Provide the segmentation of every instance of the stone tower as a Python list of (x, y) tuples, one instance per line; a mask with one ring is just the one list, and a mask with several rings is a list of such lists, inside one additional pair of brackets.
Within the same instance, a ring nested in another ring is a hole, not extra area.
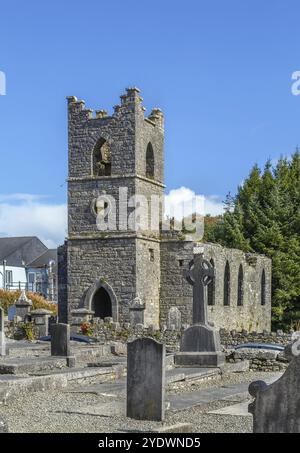
[[(68, 126), (69, 148), (68, 193), (68, 237), (64, 246), (59, 249), (59, 315), (60, 321), (71, 322), (72, 311), (93, 312), (96, 317), (103, 318), (109, 316), (115, 321), (129, 321), (129, 308), (132, 301), (138, 296), (145, 305), (144, 318), (145, 325), (159, 326), (160, 251), (159, 228), (150, 228), (150, 221), (141, 225), (134, 214), (133, 197), (145, 196), (150, 210), (151, 196), (161, 197), (164, 189), (163, 162), (164, 121), (162, 112), (156, 108), (146, 118), (138, 88), (129, 88), (121, 98), (121, 104), (114, 107), (114, 112), (111, 117), (104, 110), (94, 111), (85, 108), (84, 102), (72, 97), (68, 97)], [(99, 229), (98, 219), (105, 221), (112, 220), (107, 230)], [(161, 220), (161, 208), (157, 215), (157, 226)]]

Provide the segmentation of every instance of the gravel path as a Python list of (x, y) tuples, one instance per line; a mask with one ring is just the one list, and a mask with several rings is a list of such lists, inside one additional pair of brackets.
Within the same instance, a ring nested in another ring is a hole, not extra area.
[[(80, 432), (84, 433), (93, 432), (103, 433), (112, 432), (121, 432), (134, 430), (147, 431), (163, 425), (162, 423), (152, 422), (141, 422), (129, 419), (124, 416), (96, 416), (61, 412), (78, 408), (120, 401), (120, 397), (112, 397), (92, 394), (70, 393), (59, 391), (49, 391), (29, 394), (22, 396), (8, 406), (0, 406), (0, 418), (6, 419), (10, 432)], [(195, 407), (175, 413), (167, 410), (165, 425), (177, 423), (192, 423), (194, 432), (252, 432), (252, 417), (209, 414), (207, 412), (214, 409), (232, 405), (232, 402), (219, 401), (200, 407)], [(271, 374), (250, 372), (248, 373), (235, 374), (221, 380), (213, 380), (200, 383), (178, 384), (172, 386), (170, 393), (180, 393), (210, 387), (220, 387), (225, 385), (266, 378)]]

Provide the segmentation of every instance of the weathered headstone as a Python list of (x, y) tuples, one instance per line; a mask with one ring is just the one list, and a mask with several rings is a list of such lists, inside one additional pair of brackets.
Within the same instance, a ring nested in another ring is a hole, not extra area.
[(85, 323), (90, 323), (95, 313), (95, 312), (85, 308), (81, 308), (79, 309), (75, 309), (71, 311), (71, 318), (72, 320), (71, 325), (71, 329), (75, 331), (77, 331), (80, 326)]
[(7, 433), (9, 432), (8, 428), (7, 423), (4, 419), (0, 419), (0, 433)]
[(8, 319), (9, 321), (13, 321), (15, 316), (16, 316), (16, 307), (15, 305), (11, 305), (10, 307), (9, 305), (8, 312)]
[(219, 366), (223, 364), (225, 360), (224, 354), (221, 351), (219, 333), (215, 328), (208, 324), (207, 307), (207, 286), (211, 281), (214, 276), (214, 269), (210, 262), (204, 259), (202, 253), (196, 253), (191, 267), (186, 277), (188, 281), (193, 287), (193, 325), (185, 330), (182, 336), (180, 347), (180, 352), (175, 355), (175, 364), (183, 366)]
[(135, 326), (138, 324), (144, 324), (144, 318), (145, 304), (143, 304), (140, 298), (136, 297), (131, 303), (129, 307), (130, 318), (130, 322), (131, 326)]
[(34, 324), (38, 329), (39, 333), (39, 337), (43, 336), (47, 336), (49, 333), (49, 319), (52, 314), (52, 312), (48, 310), (44, 309), (36, 309), (38, 310), (33, 310), (31, 311), (31, 315), (32, 321)]
[(270, 385), (268, 385), (263, 381), (256, 381), (251, 383), (249, 387), (249, 394), (255, 398), (253, 403), (249, 404), (248, 410), (253, 416), (253, 433), (300, 433), (300, 355), (294, 357), (289, 366), (286, 370), (282, 377)]
[(31, 310), (32, 305), (32, 301), (31, 300), (27, 298), (25, 290), (23, 290), (20, 295), (19, 299), (15, 302), (16, 310), (16, 316), (19, 316), (23, 321), (28, 316)]
[(60, 323), (52, 326), (51, 345), (51, 356), (70, 356), (70, 326), (67, 324)]
[[(168, 329), (171, 330), (181, 330), (181, 314), (180, 310), (176, 307), (171, 307), (168, 312), (167, 325)], [(174, 326), (174, 328), (170, 327), (173, 326)]]
[(134, 419), (160, 421), (164, 419), (165, 405), (165, 346), (150, 338), (140, 338), (128, 344), (127, 351), (127, 416)]
[(5, 340), (4, 321), (4, 311), (0, 306), (0, 356), (2, 356), (6, 355), (6, 344)]

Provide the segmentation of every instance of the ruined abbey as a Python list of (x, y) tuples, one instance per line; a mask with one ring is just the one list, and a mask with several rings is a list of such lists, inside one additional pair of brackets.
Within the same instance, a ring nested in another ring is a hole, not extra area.
[[(69, 169), (68, 180), (68, 236), (64, 245), (59, 248), (59, 321), (72, 323), (74, 319), (108, 318), (120, 323), (131, 322), (131, 311), (135, 309), (146, 326), (152, 325), (157, 328), (167, 324), (173, 316), (183, 324), (190, 324), (192, 313), (192, 288), (185, 276), (193, 256), (195, 243), (181, 235), (160, 230), (154, 231), (146, 226), (142, 228), (120, 228), (120, 223), (127, 222), (118, 211), (126, 201), (120, 198), (125, 189), (128, 198), (136, 194), (143, 195), (149, 200), (152, 195), (162, 196), (164, 191), (164, 118), (161, 109), (155, 109), (146, 117), (138, 88), (130, 88), (122, 95), (120, 105), (114, 106), (114, 113), (110, 116), (103, 109), (95, 112), (85, 108), (84, 102), (72, 97), (68, 98)], [(215, 276), (207, 288), (207, 295), (209, 320), (217, 327), (221, 328), (262, 332), (271, 328), (271, 261), (264, 256), (244, 253), (238, 250), (227, 249), (215, 244), (202, 244), (204, 256), (215, 268)], [(97, 200), (101, 194), (116, 199), (117, 225), (106, 231), (100, 231), (97, 225), (97, 215), (106, 205), (100, 206)]]

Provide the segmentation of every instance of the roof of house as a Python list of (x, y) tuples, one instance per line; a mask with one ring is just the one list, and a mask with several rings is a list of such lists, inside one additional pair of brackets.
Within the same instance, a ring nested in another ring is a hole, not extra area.
[(27, 267), (38, 268), (45, 267), (43, 266), (48, 266), (50, 261), (54, 261), (56, 265), (57, 261), (57, 249), (49, 249), (31, 262), (27, 264)]
[(8, 265), (16, 266), (20, 266), (25, 265), (30, 261), (32, 261), (42, 254), (43, 252), (47, 251), (47, 247), (35, 236), (28, 236), (26, 237), (0, 237), (0, 261), (7, 260)]

